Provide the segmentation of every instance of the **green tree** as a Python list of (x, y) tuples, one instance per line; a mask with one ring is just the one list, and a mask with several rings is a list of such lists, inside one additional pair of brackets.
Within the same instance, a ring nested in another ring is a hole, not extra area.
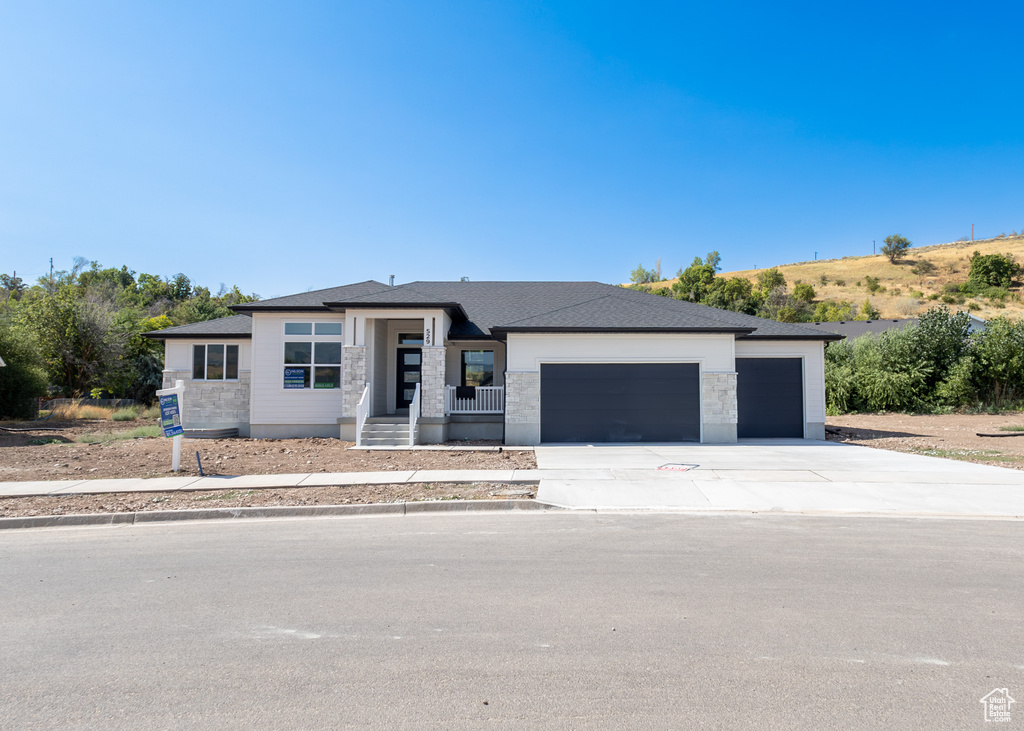
[(31, 333), (22, 327), (18, 326), (10, 316), (0, 317), (0, 353), (6, 365), (0, 368), (0, 418), (32, 418), (35, 414), (35, 404), (37, 398), (46, 394), (47, 379), (40, 354)]
[(642, 264), (639, 264), (631, 273), (630, 281), (634, 284), (647, 284), (656, 281), (656, 270), (644, 268)]
[(784, 276), (778, 268), (774, 267), (769, 269), (760, 271), (757, 275), (757, 289), (763, 295), (767, 296), (771, 291), (781, 287), (785, 288), (787, 284)]
[(710, 292), (715, 280), (715, 264), (712, 257), (718, 255), (713, 251), (704, 261), (696, 256), (690, 266), (678, 272), (678, 280), (672, 284), (672, 289), (676, 298), (698, 302), (702, 302)]
[(1004, 317), (991, 319), (987, 324), (985, 330), (974, 334), (972, 354), (977, 363), (978, 368), (976, 376), (980, 392), (985, 400), (999, 408), (1024, 394), (1024, 321), (1011, 321)]
[(884, 238), (884, 244), (881, 250), (884, 255), (889, 259), (891, 263), (896, 263), (904, 257), (907, 251), (912, 245), (910, 241), (897, 233)]

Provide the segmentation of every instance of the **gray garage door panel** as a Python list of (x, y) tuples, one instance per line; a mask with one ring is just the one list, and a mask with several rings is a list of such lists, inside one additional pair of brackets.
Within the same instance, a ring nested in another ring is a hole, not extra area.
[(654, 441), (700, 441), (700, 404), (699, 371), (697, 364), (632, 364), (541, 364), (541, 442), (631, 442)]
[(737, 433), (740, 438), (804, 438), (803, 374), (801, 358), (736, 358), (738, 417)]

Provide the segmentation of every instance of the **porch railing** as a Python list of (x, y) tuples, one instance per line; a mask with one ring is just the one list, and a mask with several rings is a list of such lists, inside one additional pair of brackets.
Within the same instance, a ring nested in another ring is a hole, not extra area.
[(445, 404), (446, 414), (504, 414), (504, 386), (475, 387), (475, 398), (469, 399), (456, 399), (456, 386), (445, 386)]
[(370, 384), (367, 383), (357, 404), (356, 415), (356, 430), (355, 443), (357, 447), (362, 446), (362, 432), (369, 413), (369, 402)]
[(420, 385), (418, 382), (415, 387), (414, 395), (409, 407), (409, 447), (415, 446), (416, 442), (416, 430), (417, 424), (420, 414), (420, 408), (421, 396)]

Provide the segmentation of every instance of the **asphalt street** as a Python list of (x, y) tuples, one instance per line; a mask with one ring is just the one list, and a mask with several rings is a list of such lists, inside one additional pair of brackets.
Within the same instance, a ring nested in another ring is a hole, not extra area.
[(980, 698), (1000, 687), (1022, 701), (1004, 728), (1024, 727), (1024, 523), (1016, 521), (657, 514), (537, 514), (533, 513), (243, 521), (7, 531), (0, 533), (0, 722), (2, 728), (496, 728), (933, 729), (986, 728)]

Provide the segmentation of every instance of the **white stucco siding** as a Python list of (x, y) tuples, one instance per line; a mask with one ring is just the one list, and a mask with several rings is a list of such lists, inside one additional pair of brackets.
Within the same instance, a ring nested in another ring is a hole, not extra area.
[(730, 334), (619, 333), (509, 333), (507, 343), (507, 371), (512, 372), (538, 372), (542, 363), (573, 362), (579, 363), (594, 362), (698, 362), (704, 372), (734, 372), (734, 336)]
[(804, 400), (805, 422), (820, 424), (825, 423), (824, 345), (823, 341), (771, 341), (737, 340), (735, 346), (736, 358), (775, 357), (802, 358), (804, 374)]
[[(283, 383), (285, 322), (344, 322), (344, 315), (340, 313), (253, 313), (253, 322), (251, 400), (250, 419), (253, 424), (314, 424), (335, 425), (342, 412), (342, 389), (285, 389)], [(302, 341), (310, 336), (288, 335), (287, 340)], [(343, 335), (335, 339), (340, 340), (348, 332), (343, 327)]]
[(236, 339), (219, 339), (214, 337), (199, 339), (169, 339), (165, 341), (165, 370), (184, 371), (192, 372), (192, 346), (198, 344), (219, 343), (239, 346), (239, 371), (251, 371), (251, 341)]

